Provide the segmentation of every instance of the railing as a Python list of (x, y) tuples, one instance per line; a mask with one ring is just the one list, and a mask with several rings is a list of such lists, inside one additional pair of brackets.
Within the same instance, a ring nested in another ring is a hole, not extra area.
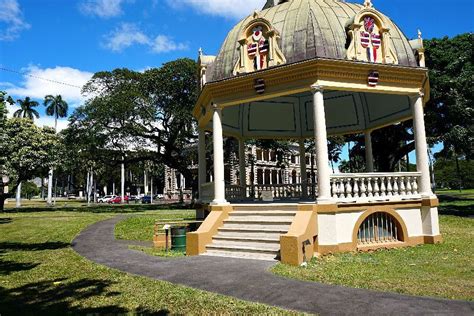
[(225, 190), (225, 196), (227, 200), (232, 201), (244, 200), (246, 198), (245, 189), (243, 186), (233, 185), (226, 185)]
[(260, 184), (251, 186), (247, 186), (247, 191), (249, 192), (249, 196), (251, 196), (251, 191), (253, 187), (255, 198), (260, 199), (263, 191), (268, 191), (272, 192), (273, 198), (278, 200), (285, 199), (300, 198), (302, 195), (302, 185), (298, 183), (299, 184)]
[(209, 182), (201, 185), (200, 199), (202, 203), (207, 203), (211, 202), (214, 198), (214, 184), (213, 182)]
[(350, 174), (337, 174), (331, 175), (331, 194), (333, 199), (345, 202), (352, 202), (384, 200), (406, 199), (419, 198), (418, 185), (422, 173), (414, 172), (407, 172), (405, 173), (372, 173)]

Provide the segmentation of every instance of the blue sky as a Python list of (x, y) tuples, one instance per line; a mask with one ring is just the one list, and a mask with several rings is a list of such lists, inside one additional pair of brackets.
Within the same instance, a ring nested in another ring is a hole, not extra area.
[[(41, 99), (45, 94), (62, 94), (73, 108), (83, 101), (78, 87), (86, 82), (94, 72), (122, 67), (138, 70), (159, 66), (163, 63), (181, 57), (196, 58), (200, 46), (208, 54), (216, 54), (227, 33), (240, 18), (263, 6), (264, 0), (57, 0), (0, 0), (0, 68), (18, 71), (31, 76), (0, 70), (0, 89), (6, 90), (16, 98), (28, 96)], [(461, 33), (473, 31), (474, 0), (373, 0), (374, 6), (394, 20), (409, 38), (415, 38), (418, 28), (422, 30), (424, 38), (451, 36)], [(38, 124), (52, 125), (52, 120), (44, 117), (44, 109), (39, 109), (43, 117)], [(64, 82), (71, 86), (54, 83), (43, 79)], [(60, 126), (65, 127), (66, 122), (62, 122)]]

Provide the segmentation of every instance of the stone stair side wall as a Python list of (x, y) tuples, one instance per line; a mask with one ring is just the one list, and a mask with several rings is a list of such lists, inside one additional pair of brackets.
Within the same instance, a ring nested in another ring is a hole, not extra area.
[(210, 206), (211, 211), (199, 228), (196, 232), (187, 233), (186, 252), (187, 256), (192, 256), (201, 254), (206, 251), (206, 246), (212, 243), (212, 237), (217, 234), (218, 228), (222, 226), (225, 219), (229, 218), (229, 213), (232, 212), (233, 208), (230, 204), (225, 206)]

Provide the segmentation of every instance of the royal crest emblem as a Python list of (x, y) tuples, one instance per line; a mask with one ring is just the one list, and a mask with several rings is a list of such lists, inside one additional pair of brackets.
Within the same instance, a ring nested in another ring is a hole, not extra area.
[(381, 39), (380, 35), (374, 32), (376, 24), (373, 18), (368, 16), (364, 18), (364, 31), (361, 31), (360, 39), (361, 41), (361, 46), (366, 49), (367, 55), (367, 60), (371, 62), (377, 62), (377, 52), (381, 45)]
[(268, 39), (265, 38), (263, 34), (263, 30), (262, 26), (257, 26), (252, 29), (252, 36), (251, 36), (253, 43), (248, 44), (247, 50), (249, 58), (253, 59), (254, 70), (260, 70), (266, 68), (267, 64), (267, 58), (269, 50), (269, 44)]

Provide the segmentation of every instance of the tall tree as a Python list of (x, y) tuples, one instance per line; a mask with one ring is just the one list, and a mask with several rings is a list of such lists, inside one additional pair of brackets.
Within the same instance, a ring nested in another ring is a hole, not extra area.
[(55, 95), (57, 96), (50, 95), (46, 95), (44, 101), (44, 105), (46, 108), (46, 114), (49, 116), (54, 116), (55, 122), (55, 131), (57, 131), (57, 119), (67, 117), (68, 113), (68, 103), (64, 100), (63, 100), (61, 95)]
[[(51, 154), (52, 151), (59, 151), (61, 146), (60, 137), (50, 128), (43, 128), (37, 127), (30, 119), (24, 119), (14, 118), (6, 121), (5, 128), (6, 139), (2, 154), (8, 157), (5, 164), (6, 175), (10, 178), (7, 184), (12, 184), (10, 192), (14, 192), (21, 183), (37, 176), (41, 174), (44, 166), (53, 166), (58, 162)], [(0, 211), (4, 210), (3, 209), (4, 200), (11, 194), (5, 194), (2, 189), (0, 192)]]
[(38, 102), (30, 99), (30, 97), (26, 97), (24, 100), (20, 99), (16, 100), (20, 107), (21, 108), (14, 112), (13, 116), (17, 118), (27, 118), (31, 120), (34, 120), (35, 116), (38, 120), (39, 116), (38, 110), (33, 109), (39, 105), (39, 103)]
[(70, 133), (85, 140), (89, 138), (98, 145), (92, 149), (100, 153), (93, 159), (99, 159), (109, 164), (119, 165), (123, 155), (127, 164), (140, 161), (151, 161), (157, 164), (162, 163), (179, 171), (193, 187), (197, 188), (196, 176), (189, 168), (193, 155), (189, 152), (195, 150), (191, 145), (195, 142), (196, 136), (195, 123), (191, 113), (197, 98), (197, 64), (191, 59), (179, 59), (165, 64), (161, 68), (151, 69), (143, 73), (136, 72), (125, 69), (117, 69), (111, 72), (97, 72), (83, 89), (84, 94), (94, 95), (85, 104), (74, 112), (70, 120)]
[[(54, 116), (55, 122), (54, 129), (57, 133), (57, 122), (58, 118), (63, 118), (67, 116), (68, 112), (68, 103), (64, 100), (63, 100), (61, 95), (55, 95), (57, 96), (50, 95), (46, 95), (44, 101), (44, 105), (46, 108), (46, 114), (49, 116)], [(47, 201), (50, 206), (52, 203), (52, 196), (53, 178), (53, 174), (54, 170), (50, 169), (48, 173), (48, 194)]]

